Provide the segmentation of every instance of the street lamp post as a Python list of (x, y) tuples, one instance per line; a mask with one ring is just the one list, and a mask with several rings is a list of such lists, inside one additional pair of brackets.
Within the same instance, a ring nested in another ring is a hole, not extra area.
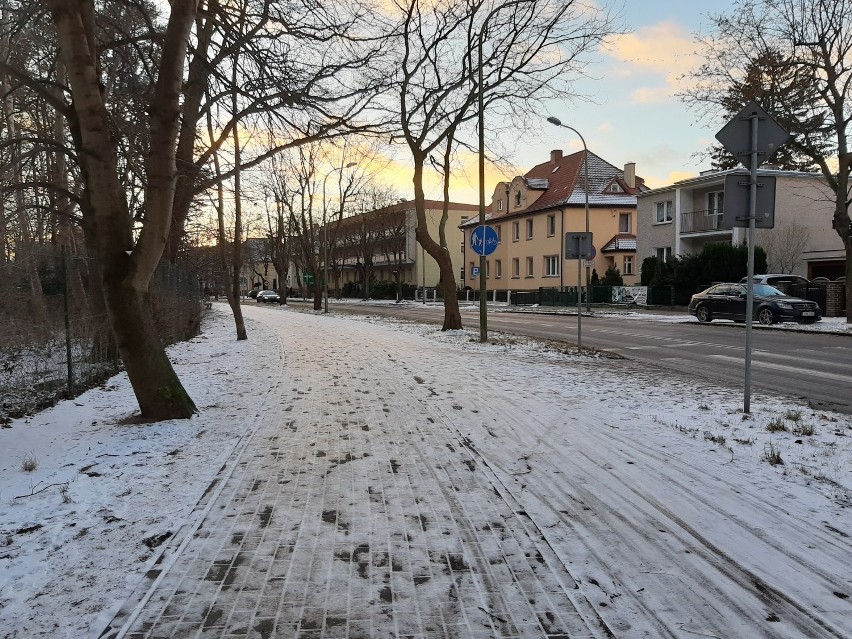
[(324, 271), (323, 282), (324, 313), (328, 313), (328, 240), (326, 212), (327, 208), (326, 203), (326, 184), (328, 178), (332, 173), (357, 166), (355, 162), (350, 162), (344, 166), (335, 168), (329, 171), (325, 176), (323, 182), (323, 267)]
[[(585, 231), (587, 234), (590, 230), (589, 207), (589, 185), (588, 181), (589, 177), (588, 166), (588, 152), (585, 140), (578, 130), (568, 125), (563, 124), (558, 118), (552, 116), (547, 118), (548, 122), (557, 126), (571, 130), (580, 138), (584, 151), (584, 187), (585, 209)], [(587, 311), (590, 311), (590, 300), (591, 294), (589, 288), (590, 275), (588, 266), (586, 266), (586, 284), (587, 306)], [(579, 296), (580, 283), (578, 280), (578, 294)]]

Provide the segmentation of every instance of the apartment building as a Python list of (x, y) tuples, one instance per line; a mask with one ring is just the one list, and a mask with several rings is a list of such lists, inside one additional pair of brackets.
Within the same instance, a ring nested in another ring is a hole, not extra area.
[[(499, 245), (486, 261), (487, 287), (489, 291), (529, 291), (544, 287), (575, 287), (578, 283), (577, 261), (564, 260), (564, 237), (566, 233), (586, 231), (586, 204), (588, 200), (588, 228), (592, 233), (596, 255), (581, 265), (580, 281), (585, 284), (585, 267), (602, 277), (610, 265), (617, 267), (627, 285), (638, 284), (638, 265), (636, 261), (636, 210), (637, 194), (645, 190), (643, 180), (635, 175), (635, 163), (627, 163), (621, 170), (593, 153), (588, 153), (588, 193), (584, 190), (586, 182), (584, 151), (564, 156), (561, 150), (552, 150), (548, 161), (534, 167), (524, 175), (496, 184), (485, 220), (498, 233)], [(479, 265), (479, 257), (470, 248), (470, 234), (479, 223), (477, 217), (462, 225), (464, 236), (464, 270), (460, 273), (462, 285), (478, 288), (478, 277), (473, 276)]]
[[(362, 283), (367, 276), (376, 281), (395, 281), (398, 274), (402, 283), (428, 288), (436, 288), (440, 278), (438, 263), (417, 243), (415, 236), (417, 220), (413, 201), (405, 201), (393, 205), (344, 218), (337, 223), (329, 224), (330, 248), (329, 266), (336, 276), (330, 277), (332, 291), (349, 283)], [(450, 202), (448, 206), (448, 219), (445, 227), (448, 248), (456, 273), (462, 266), (462, 233), (459, 226), (478, 213), (478, 205)], [(431, 237), (436, 239), (443, 212), (443, 201), (425, 200), (427, 225)]]
[[(758, 170), (759, 177), (773, 176), (776, 182), (774, 229), (755, 229), (755, 245), (766, 249), (769, 272), (790, 272), (812, 279), (822, 276), (832, 281), (844, 274), (845, 254), (842, 242), (832, 227), (834, 206), (833, 195), (820, 174), (764, 168)], [(705, 245), (712, 242), (745, 243), (747, 228), (725, 229), (720, 224), (725, 203), (725, 177), (731, 173), (743, 174), (743, 179), (748, 180), (748, 172), (741, 168), (728, 171), (706, 171), (697, 176), (660, 188), (644, 191), (638, 195), (637, 214), (637, 257), (640, 268), (643, 258), (654, 256), (664, 260), (670, 257), (700, 253)]]

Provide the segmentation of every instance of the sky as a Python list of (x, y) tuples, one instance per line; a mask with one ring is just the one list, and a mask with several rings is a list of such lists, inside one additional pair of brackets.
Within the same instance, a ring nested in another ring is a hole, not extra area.
[[(441, 332), (437, 326), (335, 313), (333, 300), (329, 315), (252, 303), (243, 305), (249, 340), (237, 342), (227, 304), (214, 302), (198, 338), (169, 347), (169, 358), (200, 411), (192, 420), (138, 423), (136, 402), (124, 373), (74, 399), (0, 427), (0, 639), (95, 639), (110, 625), (119, 639), (150, 622), (156, 636), (198, 636), (177, 632), (177, 625), (201, 632), (199, 615), (205, 615), (206, 636), (247, 636), (245, 625), (263, 629), (266, 614), (277, 614), (280, 629), (310, 622), (326, 636), (395, 637), (405, 624), (424, 637), (542, 636), (563, 631), (566, 636), (602, 637), (600, 630), (578, 631), (575, 624), (604, 622), (617, 636), (768, 637), (794, 639), (852, 635), (849, 535), (852, 518), (852, 416), (812, 410), (798, 401), (754, 392), (751, 418), (741, 414), (742, 388), (726, 387), (617, 359), (491, 331), (488, 344), (479, 344), (477, 329)], [(622, 313), (625, 322), (694, 321), (694, 317)], [(813, 327), (827, 331), (846, 328), (836, 317)], [(475, 327), (478, 306), (464, 307), (465, 324)], [(774, 448), (785, 463), (771, 466), (764, 458)], [(454, 628), (451, 634), (428, 629), (436, 624)]]
[[(662, 187), (680, 179), (693, 176), (710, 167), (692, 155), (710, 146), (721, 124), (698, 122), (696, 112), (675, 97), (678, 87), (678, 77), (700, 64), (692, 34), (706, 30), (709, 24), (707, 14), (725, 13), (731, 9), (733, 0), (704, 0), (698, 2), (655, 0), (625, 0), (624, 21), (629, 33), (615, 38), (607, 49), (595, 55), (596, 63), (588, 70), (597, 80), (583, 80), (576, 85), (581, 93), (592, 95), (594, 101), (551, 105), (552, 113), (543, 115), (539, 139), (524, 139), (513, 158), (520, 174), (547, 160), (552, 149), (561, 148), (565, 154), (583, 150), (579, 139), (566, 129), (557, 129), (546, 122), (547, 115), (552, 115), (581, 132), (590, 150), (619, 168), (628, 162), (636, 162), (636, 173), (652, 188)], [(453, 190), (453, 199), (474, 204), (479, 200), (476, 184), (461, 178)], [(486, 177), (486, 202), (499, 180), (514, 177), (500, 175), (489, 167)], [(437, 197), (441, 191), (433, 186), (430, 196)], [(475, 181), (476, 169), (467, 171)]]

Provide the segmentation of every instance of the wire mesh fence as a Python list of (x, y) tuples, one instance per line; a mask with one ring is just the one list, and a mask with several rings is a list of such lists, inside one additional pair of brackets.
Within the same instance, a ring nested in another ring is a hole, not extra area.
[[(62, 398), (75, 396), (84, 390), (100, 383), (122, 368), (110, 327), (101, 289), (101, 265), (98, 259), (66, 255), (57, 249), (48, 247), (22, 255), (16, 261), (0, 266), (0, 416), (17, 417), (50, 405)], [(198, 279), (181, 267), (159, 267), (151, 282), (151, 305), (158, 333), (164, 345), (187, 339), (198, 333), (202, 308)]]

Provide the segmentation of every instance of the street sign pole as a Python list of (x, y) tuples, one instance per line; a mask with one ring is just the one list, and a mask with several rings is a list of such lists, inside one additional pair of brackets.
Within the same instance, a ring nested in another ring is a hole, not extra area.
[[(485, 227), (484, 162), (484, 98), (483, 75), (483, 44), (482, 31), (480, 31), (478, 41), (478, 106), (479, 110), (478, 133), (479, 211), (479, 227)], [(479, 288), (480, 342), (487, 343), (487, 296), (486, 273), (486, 254), (484, 250), (480, 255), (479, 264), (480, 269)], [(485, 235), (483, 230), (483, 240)]]
[(578, 350), (582, 351), (581, 332), (582, 302), (581, 291), (582, 293), (582, 264), (584, 259), (588, 259), (594, 256), (595, 252), (593, 244), (593, 234), (590, 232), (582, 233), (566, 233), (564, 239), (564, 255), (565, 259), (577, 259), (577, 265), (578, 274), (577, 285), (577, 338)]
[(750, 179), (749, 214), (747, 236), (747, 285), (746, 318), (745, 353), (744, 364), (744, 391), (743, 410), (744, 414), (750, 414), (751, 366), (752, 354), (751, 343), (752, 339), (754, 298), (753, 291), (754, 261), (754, 236), (756, 223), (757, 201), (758, 136), (759, 118), (758, 113), (753, 113), (749, 116), (751, 137), (750, 142)]
[(581, 282), (582, 272), (581, 265), (583, 260), (578, 258), (577, 261), (578, 278), (577, 293), (577, 339), (578, 351), (582, 351), (581, 334), (582, 301), (581, 298)]
[[(744, 365), (744, 390), (743, 413), (750, 414), (751, 364), (751, 344), (753, 321), (754, 234), (757, 220), (758, 166), (769, 159), (775, 152), (789, 140), (790, 134), (786, 131), (767, 113), (755, 101), (748, 104), (716, 134), (716, 139), (742, 164), (748, 168), (750, 173), (747, 230), (747, 260), (745, 352)], [(771, 212), (768, 228), (772, 228), (775, 212)], [(731, 204), (730, 199), (726, 196), (726, 208)], [(737, 218), (729, 216), (730, 220), (736, 222)], [(774, 183), (772, 205), (774, 209)], [(744, 150), (746, 140), (749, 146)]]

